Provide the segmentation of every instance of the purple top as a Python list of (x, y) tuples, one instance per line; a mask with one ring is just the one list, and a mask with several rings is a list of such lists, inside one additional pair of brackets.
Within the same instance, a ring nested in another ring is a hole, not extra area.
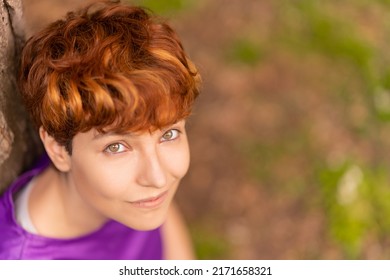
[(0, 198), (0, 259), (97, 259), (142, 259), (162, 259), (162, 246), (160, 228), (149, 231), (138, 231), (127, 227), (113, 220), (109, 221), (95, 232), (77, 238), (67, 239), (63, 239), (49, 238), (29, 233), (22, 228), (16, 221), (14, 207), (13, 196), (35, 176), (41, 172), (49, 165), (50, 161), (46, 158), (39, 162), (35, 168), (25, 173), (16, 180), (6, 191)]

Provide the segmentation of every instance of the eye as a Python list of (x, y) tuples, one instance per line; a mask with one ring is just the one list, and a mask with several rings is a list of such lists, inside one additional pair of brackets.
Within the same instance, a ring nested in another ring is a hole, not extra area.
[(109, 145), (105, 148), (105, 150), (104, 151), (111, 154), (115, 154), (124, 152), (126, 149), (126, 147), (122, 144), (118, 143), (114, 143)]
[(176, 129), (171, 129), (164, 133), (164, 134), (161, 139), (162, 142), (170, 141), (174, 140), (179, 137), (180, 133), (180, 131)]

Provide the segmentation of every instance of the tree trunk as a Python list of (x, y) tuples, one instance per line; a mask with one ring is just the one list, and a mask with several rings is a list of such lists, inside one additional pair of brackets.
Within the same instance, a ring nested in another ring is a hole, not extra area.
[(22, 4), (21, 0), (2, 0), (0, 3), (0, 102), (0, 193), (26, 168), (27, 168), (42, 150), (39, 140), (29, 120), (22, 104), (20, 96), (18, 92), (16, 78), (17, 68), (20, 53), (24, 38), (22, 19)]

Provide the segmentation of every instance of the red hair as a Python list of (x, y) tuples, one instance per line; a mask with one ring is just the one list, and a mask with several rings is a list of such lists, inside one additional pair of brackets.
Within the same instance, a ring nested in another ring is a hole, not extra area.
[(177, 35), (168, 24), (158, 22), (144, 9), (107, 1), (98, 5), (94, 4), (77, 12), (68, 13), (65, 19), (54, 22), (45, 29), (28, 40), (22, 52), (19, 84), (23, 99), (37, 127), (41, 126), (59, 143), (67, 147), (78, 132), (85, 132), (95, 127), (100, 133), (107, 130), (119, 133), (130, 131), (142, 131), (159, 129), (174, 123), (189, 116), (195, 99), (199, 93), (200, 76), (190, 60), (186, 56), (181, 43)]

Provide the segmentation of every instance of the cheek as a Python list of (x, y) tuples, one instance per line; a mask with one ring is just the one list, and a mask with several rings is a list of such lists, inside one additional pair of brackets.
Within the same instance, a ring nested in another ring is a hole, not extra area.
[(190, 160), (190, 155), (188, 147), (188, 145), (183, 145), (180, 149), (174, 150), (170, 152), (166, 153), (165, 158), (166, 165), (167, 165), (169, 169), (171, 174), (176, 178), (180, 179), (185, 176), (189, 168)]
[(92, 161), (78, 162), (74, 162), (73, 179), (76, 186), (81, 192), (86, 192), (89, 194), (98, 194), (108, 198), (112, 198), (124, 194), (127, 188), (125, 182), (129, 182), (129, 172), (124, 172), (122, 164), (118, 166), (101, 162), (95, 159)]
[(78, 192), (83, 194), (84, 197), (92, 198), (114, 198), (119, 196), (123, 196), (131, 180), (131, 172), (128, 164), (124, 164), (124, 160), (120, 161), (115, 161), (106, 157), (92, 148), (90, 144), (91, 140), (91, 132), (76, 135), (73, 140), (73, 153), (71, 157), (71, 170), (69, 174), (74, 185)]

